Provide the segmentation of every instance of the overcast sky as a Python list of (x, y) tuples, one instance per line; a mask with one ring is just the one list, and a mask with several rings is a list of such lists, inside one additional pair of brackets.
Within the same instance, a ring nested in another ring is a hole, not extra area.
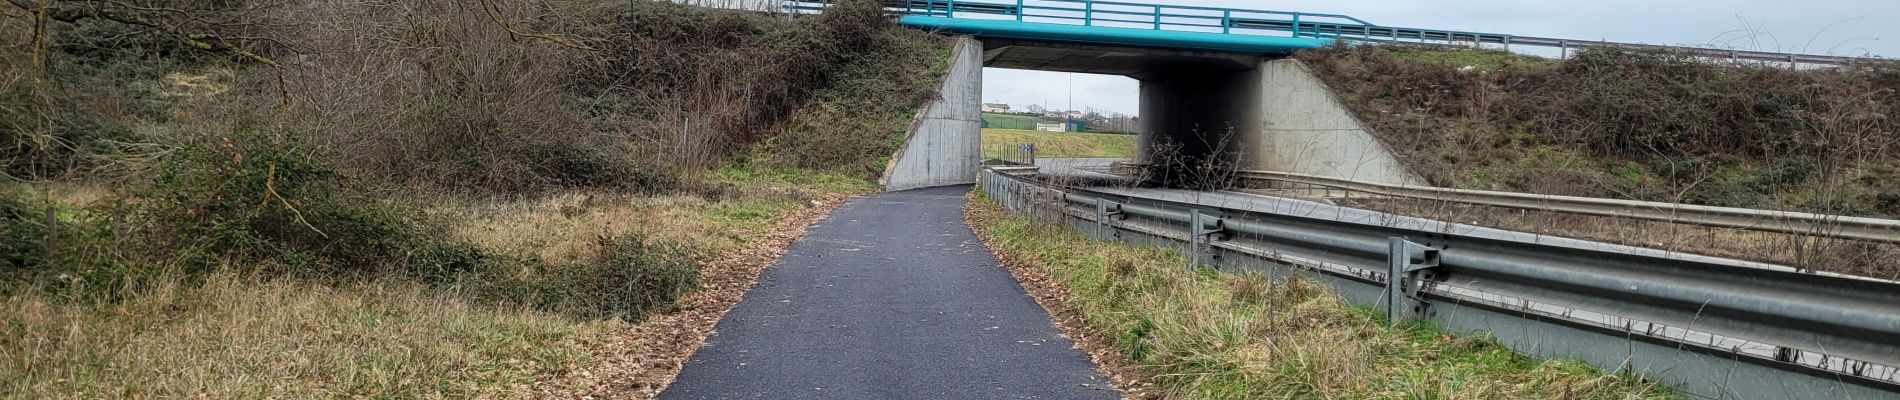
[[(1900, 0), (1646, 0), (1548, 1), (1524, 0), (1395, 1), (1385, 0), (1326, 1), (1316, 0), (1256, 1), (1235, 0), (1143, 0), (1166, 4), (1346, 14), (1380, 25), (1459, 30), (1574, 39), (1591, 39), (1658, 44), (1690, 44), (1756, 50), (1856, 56), (1870, 54), (1900, 59)], [(1126, 77), (985, 68), (984, 101), (1024, 105), (1037, 102), (1055, 109), (1068, 108), (1072, 97), (1074, 110), (1089, 106), (1132, 114), (1137, 112), (1137, 82)]]

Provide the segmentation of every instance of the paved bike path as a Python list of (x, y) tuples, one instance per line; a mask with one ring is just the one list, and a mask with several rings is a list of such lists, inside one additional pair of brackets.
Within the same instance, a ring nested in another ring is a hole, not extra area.
[(715, 332), (687, 363), (677, 380), (662, 394), (661, 399), (798, 399), (1015, 398), (1056, 399), (1112, 399), (1121, 396), (1082, 351), (1058, 334), (1047, 313), (1035, 303), (969, 230), (961, 210), (968, 187), (959, 186), (884, 193), (852, 200), (809, 229), (761, 278), (747, 296), (718, 324)]

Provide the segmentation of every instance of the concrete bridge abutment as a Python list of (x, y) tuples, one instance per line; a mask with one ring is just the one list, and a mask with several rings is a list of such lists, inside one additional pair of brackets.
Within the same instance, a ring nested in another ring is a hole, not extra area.
[[(1125, 75), (1140, 81), (1140, 129), (1136, 162), (1157, 166), (1164, 171), (1188, 171), (1229, 168), (1291, 172), (1394, 184), (1424, 185), (1423, 179), (1405, 169), (1394, 154), (1359, 122), (1326, 85), (1296, 60), (1258, 55), (1007, 40), (958, 38), (939, 97), (918, 114), (902, 147), (893, 158), (880, 182), (889, 190), (973, 183), (980, 160), (982, 67), (988, 67)], [(1164, 179), (1198, 179), (1169, 172)]]

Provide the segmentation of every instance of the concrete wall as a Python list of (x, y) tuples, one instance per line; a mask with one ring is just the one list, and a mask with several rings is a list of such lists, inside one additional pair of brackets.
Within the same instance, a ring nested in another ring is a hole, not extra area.
[[(1145, 163), (1201, 163), (1209, 156), (1222, 157), (1224, 162), (1230, 162), (1240, 151), (1243, 138), (1259, 135), (1261, 111), (1258, 102), (1257, 75), (1252, 70), (1186, 65), (1179, 65), (1160, 70), (1140, 82), (1140, 120), (1137, 161)], [(1156, 147), (1163, 143), (1172, 143), (1168, 146)], [(1169, 154), (1156, 154), (1164, 150)]]
[(928, 104), (913, 121), (904, 144), (892, 158), (879, 182), (888, 191), (974, 183), (980, 158), (980, 119), (983, 58), (983, 46), (979, 41), (966, 37), (959, 37), (952, 51), (949, 68), (940, 89), (939, 97)]
[[(1141, 82), (1140, 114), (1143, 134), (1138, 138), (1139, 163), (1204, 163), (1207, 157), (1219, 157), (1219, 162), (1245, 169), (1283, 171), (1396, 184), (1424, 184), (1423, 180), (1406, 170), (1380, 141), (1372, 137), (1321, 81), (1296, 60), (1257, 60), (1252, 68), (1238, 69), (1216, 64), (1201, 65), (1185, 64), (1153, 68)], [(1156, 154), (1164, 149), (1173, 150), (1166, 154)], [(1169, 141), (1176, 146), (1158, 146)]]
[(1297, 60), (1262, 61), (1258, 70), (1259, 108), (1262, 112), (1258, 136), (1249, 136), (1243, 145), (1242, 165), (1246, 168), (1301, 173), (1392, 184), (1424, 185), (1425, 181), (1403, 167), (1384, 144), (1365, 130), (1363, 126), (1337, 99), (1329, 88)]

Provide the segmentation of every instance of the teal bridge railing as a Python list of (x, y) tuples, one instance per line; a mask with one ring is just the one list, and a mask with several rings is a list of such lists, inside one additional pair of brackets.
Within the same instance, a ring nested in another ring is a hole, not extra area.
[[(1478, 45), (1553, 47), (1566, 57), (1573, 48), (1601, 47), (1658, 48), (1692, 52), (1708, 58), (1804, 64), (1841, 65), (1861, 58), (1738, 50), (1729, 50), (1521, 36), (1508, 34), (1435, 29), (1380, 26), (1352, 16), (1337, 14), (1086, 0), (886, 0), (886, 10), (901, 16), (899, 22), (910, 26), (985, 37), (1255, 53), (1288, 53), (1302, 49), (1328, 46), (1339, 41), (1366, 42), (1409, 42), (1446, 45)], [(803, 14), (820, 12), (838, 0), (789, 0), (784, 3), (788, 12)]]

